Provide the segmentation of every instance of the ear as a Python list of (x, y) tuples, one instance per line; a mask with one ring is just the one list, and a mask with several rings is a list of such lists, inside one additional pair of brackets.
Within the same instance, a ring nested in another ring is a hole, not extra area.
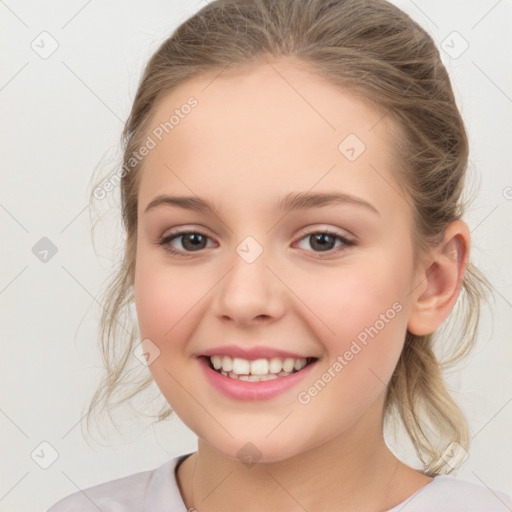
[(420, 282), (416, 289), (408, 324), (408, 332), (417, 335), (427, 335), (435, 331), (443, 322), (452, 310), (459, 295), (468, 261), (470, 246), (470, 233), (466, 224), (461, 221), (453, 221), (446, 230), (442, 242), (433, 249), (429, 255), (430, 264), (423, 265), (418, 275)]

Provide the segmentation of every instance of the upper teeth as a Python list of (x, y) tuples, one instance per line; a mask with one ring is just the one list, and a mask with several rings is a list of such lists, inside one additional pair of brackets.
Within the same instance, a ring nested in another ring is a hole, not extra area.
[(250, 361), (250, 360), (239, 358), (232, 358), (228, 356), (221, 356), (215, 355), (210, 357), (211, 362), (216, 371), (221, 369), (225, 372), (231, 372), (238, 375), (257, 375), (278, 374), (282, 371), (289, 373), (294, 370), (298, 371), (307, 365), (307, 358), (289, 358), (283, 359), (276, 357), (269, 359), (262, 358)]

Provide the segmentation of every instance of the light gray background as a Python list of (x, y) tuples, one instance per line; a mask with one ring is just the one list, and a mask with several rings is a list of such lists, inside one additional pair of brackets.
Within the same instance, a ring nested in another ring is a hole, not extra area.
[[(115, 200), (95, 205), (104, 218), (98, 228), (95, 253), (91, 240), (91, 218), (87, 207), (93, 171), (104, 176), (114, 170), (119, 135), (129, 111), (144, 62), (178, 24), (204, 5), (204, 1), (155, 0), (144, 2), (64, 0), (49, 2), (0, 0), (1, 72), (0, 78), (2, 183), (0, 199), (2, 254), (0, 293), (2, 336), (0, 426), (2, 433), (0, 511), (21, 512), (44, 510), (61, 498), (80, 489), (129, 474), (154, 468), (174, 456), (196, 450), (195, 436), (177, 419), (152, 427), (147, 419), (127, 419), (122, 435), (114, 435), (102, 446), (84, 441), (80, 420), (96, 383), (101, 362), (97, 349), (98, 296), (121, 248)], [(454, 394), (467, 415), (474, 438), (469, 456), (454, 474), (458, 477), (512, 493), (512, 343), (511, 236), (512, 181), (511, 170), (512, 72), (512, 2), (508, 0), (449, 1), (402, 0), (395, 2), (430, 32), (442, 50), (470, 136), (472, 185), (478, 194), (466, 218), (473, 232), (473, 258), (494, 285), (495, 302), (485, 311), (477, 346), (465, 367), (447, 377)], [(43, 237), (48, 237), (59, 251), (45, 263), (36, 258), (31, 249)], [(398, 439), (394, 446), (398, 454), (414, 464), (406, 440)], [(52, 55), (44, 59), (30, 47), (32, 43), (42, 53), (52, 48), (49, 36), (39, 35), (46, 30), (59, 45)], [(43, 443), (47, 441), (59, 455), (47, 469), (39, 467), (52, 453)], [(459, 56), (466, 40), (469, 47)]]

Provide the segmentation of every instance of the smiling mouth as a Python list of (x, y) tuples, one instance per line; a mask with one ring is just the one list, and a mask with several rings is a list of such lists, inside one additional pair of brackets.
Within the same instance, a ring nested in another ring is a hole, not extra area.
[(287, 377), (302, 370), (317, 360), (315, 357), (301, 358), (283, 358), (275, 357), (267, 359), (261, 358), (253, 360), (249, 360), (241, 358), (225, 356), (214, 355), (212, 356), (203, 356), (207, 361), (210, 368), (220, 374), (226, 377), (237, 380), (252, 382), (259, 382)]

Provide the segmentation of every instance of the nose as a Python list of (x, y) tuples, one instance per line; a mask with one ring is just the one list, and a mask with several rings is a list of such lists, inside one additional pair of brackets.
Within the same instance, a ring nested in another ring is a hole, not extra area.
[(268, 266), (268, 259), (264, 250), (254, 261), (244, 258), (244, 254), (235, 252), (231, 260), (231, 269), (218, 285), (213, 304), (216, 316), (225, 322), (230, 322), (236, 325), (245, 327), (263, 322), (269, 323), (274, 322), (283, 316), (286, 310), (286, 288), (282, 281), (276, 277), (276, 271)]

